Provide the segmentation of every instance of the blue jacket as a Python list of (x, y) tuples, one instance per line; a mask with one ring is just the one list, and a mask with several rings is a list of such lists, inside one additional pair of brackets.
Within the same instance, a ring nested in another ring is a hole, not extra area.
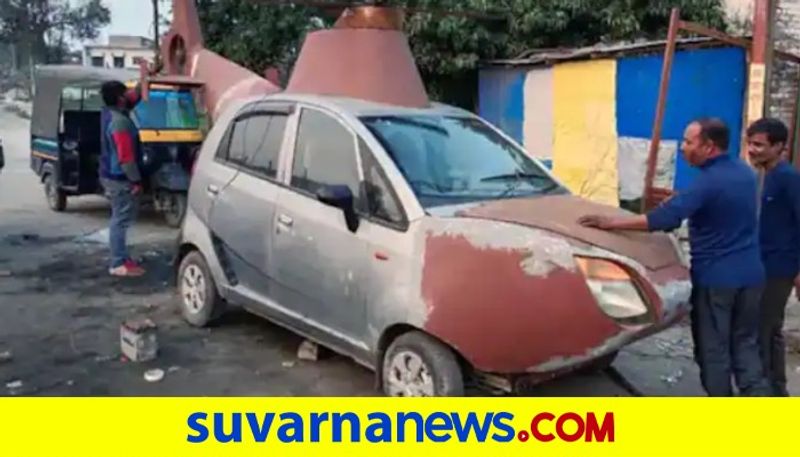
[(101, 113), (101, 143), (100, 176), (107, 179), (119, 181), (127, 181), (139, 184), (141, 178), (138, 165), (141, 154), (140, 149), (139, 131), (133, 122), (127, 115), (115, 108), (104, 108)]
[(764, 283), (765, 275), (760, 255), (757, 213), (757, 178), (755, 172), (741, 160), (726, 154), (707, 161), (700, 169), (700, 173), (688, 189), (680, 193), (647, 215), (650, 230), (668, 231), (678, 228), (684, 219), (689, 219), (689, 233), (692, 260), (691, 275), (695, 286), (721, 288), (738, 288), (756, 286)]
[(760, 222), (760, 237), (762, 256), (767, 276), (771, 278), (795, 278), (800, 270), (800, 174), (788, 163), (783, 161), (775, 168), (766, 173), (762, 195), (762, 202)]

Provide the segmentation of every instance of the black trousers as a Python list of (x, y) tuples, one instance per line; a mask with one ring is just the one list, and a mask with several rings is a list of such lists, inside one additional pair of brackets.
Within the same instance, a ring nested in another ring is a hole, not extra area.
[(763, 373), (759, 350), (759, 329), (760, 305), (763, 287), (733, 289), (696, 287), (692, 290), (692, 306), (691, 317), (696, 361), (699, 365), (702, 384), (709, 396), (733, 396), (733, 391), (731, 382), (734, 378), (740, 394), (746, 396), (766, 396), (771, 393)]
[(767, 282), (761, 302), (760, 339), (761, 356), (764, 373), (770, 384), (774, 396), (788, 396), (785, 362), (785, 344), (783, 332), (786, 305), (793, 288), (793, 278), (770, 278)]

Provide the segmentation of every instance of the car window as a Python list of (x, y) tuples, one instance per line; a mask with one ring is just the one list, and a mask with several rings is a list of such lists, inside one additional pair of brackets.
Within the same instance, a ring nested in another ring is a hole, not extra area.
[(255, 114), (239, 120), (235, 122), (229, 135), (226, 148), (224, 144), (219, 154), (223, 159), (269, 177), (275, 177), (277, 174), (278, 160), (283, 141), (288, 116), (281, 114)]
[(322, 185), (347, 185), (356, 198), (359, 194), (359, 179), (357, 170), (356, 151), (353, 135), (340, 123), (332, 117), (312, 109), (303, 109), (298, 129), (292, 173), (291, 186), (314, 194)]
[(359, 138), (359, 146), (364, 174), (362, 208), (370, 217), (393, 224), (405, 224), (406, 220), (402, 207), (388, 179), (374, 157), (373, 153), (363, 140)]
[(548, 175), (544, 168), (540, 166), (521, 149), (497, 133), (484, 122), (475, 118), (432, 114), (428, 115), (406, 115), (371, 117), (362, 118), (363, 122), (385, 149), (402, 173), (425, 208), (489, 200), (547, 195), (565, 193), (564, 189)]

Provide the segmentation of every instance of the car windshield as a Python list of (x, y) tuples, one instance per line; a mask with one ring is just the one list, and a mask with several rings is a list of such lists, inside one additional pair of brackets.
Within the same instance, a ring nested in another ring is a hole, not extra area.
[(175, 129), (182, 130), (199, 128), (200, 124), (198, 115), (192, 94), (184, 91), (154, 90), (149, 93), (149, 100), (138, 103), (133, 113), (139, 128), (144, 129)]
[(534, 160), (479, 119), (438, 115), (422, 116), (395, 116), (365, 117), (361, 120), (383, 145), (410, 184), (424, 208), (493, 199), (522, 197), (566, 192)]

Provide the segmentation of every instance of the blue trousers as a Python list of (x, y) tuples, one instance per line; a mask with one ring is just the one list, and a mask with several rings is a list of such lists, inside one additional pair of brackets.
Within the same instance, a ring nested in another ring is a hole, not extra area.
[(110, 265), (112, 269), (120, 266), (131, 258), (130, 257), (127, 246), (127, 231), (133, 224), (137, 215), (139, 200), (137, 195), (132, 194), (132, 187), (130, 183), (103, 179), (102, 184), (110, 201), (112, 212), (109, 225), (109, 240), (111, 255)]
[(759, 337), (760, 303), (763, 287), (758, 287), (734, 289), (695, 287), (692, 293), (692, 305), (691, 318), (696, 360), (699, 366), (702, 384), (709, 396), (733, 396), (733, 391), (731, 383), (733, 377), (741, 396), (766, 396), (770, 394), (769, 386), (763, 372), (760, 358)]

